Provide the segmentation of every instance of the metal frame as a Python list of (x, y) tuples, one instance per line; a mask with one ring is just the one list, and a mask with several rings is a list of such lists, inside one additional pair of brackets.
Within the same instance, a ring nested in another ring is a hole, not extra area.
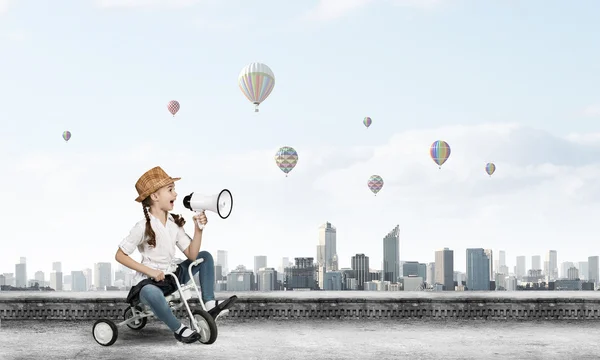
[[(187, 312), (194, 327), (197, 332), (200, 332), (197, 322), (192, 313), (187, 300), (191, 298), (191, 293), (185, 291), (190, 291), (194, 288), (198, 297), (202, 310), (207, 311), (206, 307), (202, 298), (199, 284), (196, 284), (192, 273), (193, 268), (203, 262), (205, 260), (201, 258), (191, 263), (188, 269), (189, 277), (192, 283), (187, 285), (181, 286), (178, 277), (173, 272), (168, 271), (163, 274), (172, 276), (175, 280), (178, 289), (178, 293), (174, 293), (165, 297), (169, 305), (172, 310), (177, 310), (184, 306), (186, 307)], [(147, 318), (154, 317), (154, 314), (152, 310), (148, 308), (143, 311), (138, 311), (135, 307), (129, 307), (132, 311), (133, 315), (132, 317), (117, 324), (118, 327), (124, 325), (130, 324), (143, 318)], [(180, 304), (172, 304), (173, 300), (181, 299)], [(215, 320), (216, 321), (221, 314), (228, 312), (228, 309), (219, 314)], [(189, 297), (185, 297), (186, 293), (190, 295)]]

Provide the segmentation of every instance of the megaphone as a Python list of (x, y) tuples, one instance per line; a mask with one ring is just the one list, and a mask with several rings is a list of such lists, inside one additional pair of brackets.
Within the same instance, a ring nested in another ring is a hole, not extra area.
[[(201, 195), (192, 193), (184, 197), (183, 202), (184, 207), (190, 210), (198, 213), (206, 210), (217, 213), (223, 220), (229, 217), (232, 211), (233, 203), (233, 199), (231, 193), (228, 189), (223, 189), (219, 194), (213, 195)], [(204, 225), (198, 223), (200, 229), (204, 229)]]

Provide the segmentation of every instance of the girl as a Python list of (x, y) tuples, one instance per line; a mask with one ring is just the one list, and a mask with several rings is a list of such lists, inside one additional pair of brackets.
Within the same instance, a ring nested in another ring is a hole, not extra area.
[[(210, 253), (200, 250), (203, 233), (197, 223), (206, 224), (207, 219), (204, 213), (194, 216), (195, 230), (193, 240), (188, 236), (183, 228), (185, 221), (181, 216), (168, 213), (174, 209), (174, 203), (177, 197), (174, 182), (182, 178), (171, 178), (159, 167), (154, 167), (141, 176), (135, 186), (139, 196), (135, 199), (142, 204), (145, 219), (135, 224), (128, 236), (121, 241), (115, 257), (116, 261), (136, 271), (133, 287), (128, 298), (139, 296), (139, 301), (150, 307), (157, 318), (164, 322), (174, 333), (176, 339), (187, 344), (199, 340), (200, 335), (182, 324), (175, 316), (165, 300), (166, 291), (172, 293), (168, 288), (164, 273), (174, 261), (176, 246), (188, 259), (178, 265), (177, 275), (181, 284), (186, 284), (189, 280), (188, 268), (192, 261), (202, 258), (203, 262), (193, 269), (193, 274), (199, 273), (202, 297), (209, 312), (215, 319), (220, 312), (230, 307), (238, 299), (235, 295), (222, 302), (216, 302), (214, 296), (214, 285), (215, 281), (213, 257)], [(130, 257), (136, 248), (142, 254), (141, 264)]]

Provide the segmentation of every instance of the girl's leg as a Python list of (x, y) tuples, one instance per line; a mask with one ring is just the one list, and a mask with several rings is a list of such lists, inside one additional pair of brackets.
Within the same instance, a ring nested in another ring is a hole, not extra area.
[[(196, 259), (204, 258), (204, 261), (191, 270), (193, 275), (199, 272), (199, 276), (202, 298), (205, 303), (212, 300), (215, 300), (214, 289), (215, 276), (214, 271), (214, 261), (212, 255), (206, 251), (200, 251)], [(178, 277), (181, 284), (185, 284), (190, 280), (189, 278), (188, 269), (191, 263), (188, 259), (180, 264), (181, 270), (182, 270)]]
[(175, 333), (181, 326), (180, 321), (175, 316), (165, 300), (165, 297), (161, 289), (153, 285), (145, 285), (140, 292), (140, 301), (150, 307), (158, 319), (162, 321)]

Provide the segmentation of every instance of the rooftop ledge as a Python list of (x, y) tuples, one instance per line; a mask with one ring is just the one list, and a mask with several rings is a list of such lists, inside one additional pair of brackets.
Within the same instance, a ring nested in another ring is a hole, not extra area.
[[(566, 301), (583, 300), (600, 301), (600, 291), (458, 291), (443, 292), (407, 291), (281, 291), (263, 292), (253, 291), (251, 292), (216, 292), (216, 299), (222, 299), (234, 295), (238, 296), (240, 302), (355, 302), (420, 301), (426, 302), (433, 301), (471, 301), (475, 300), (492, 301), (506, 301), (561, 300)], [(128, 291), (99, 291), (79, 292), (57, 291), (1, 291), (0, 296), (0, 302), (59, 301), (71, 301), (75, 302), (100, 301), (124, 302), (128, 294)]]

